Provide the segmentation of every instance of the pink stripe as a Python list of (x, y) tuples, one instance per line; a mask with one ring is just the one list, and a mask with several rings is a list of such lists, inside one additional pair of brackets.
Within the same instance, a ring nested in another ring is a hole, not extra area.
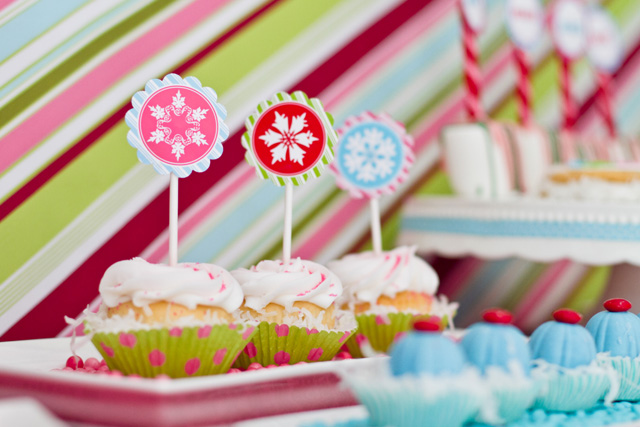
[(426, 8), (404, 25), (401, 32), (391, 37), (378, 47), (370, 52), (365, 59), (361, 61), (354, 67), (334, 82), (331, 87), (324, 92), (322, 97), (325, 107), (329, 110), (360, 86), (359, 82), (363, 81), (381, 68), (394, 57), (399, 54), (421, 35), (427, 32), (446, 14), (454, 9), (454, 2), (447, 0), (439, 0)]
[[(217, 207), (222, 205), (234, 194), (242, 187), (254, 179), (254, 169), (242, 162), (241, 168), (238, 172), (229, 174), (228, 177), (233, 179), (227, 179), (214, 187), (202, 197), (197, 205), (192, 208), (180, 218), (181, 223), (179, 227), (179, 238), (183, 239), (187, 237), (205, 220), (206, 220)], [(142, 254), (143, 258), (152, 263), (158, 263), (168, 254), (168, 234), (165, 233)]]
[(504, 130), (500, 123), (493, 121), (489, 121), (488, 126), (490, 134), (493, 140), (498, 146), (503, 155), (507, 167), (508, 181), (511, 188), (515, 188), (514, 181), (515, 183), (515, 167), (513, 161), (513, 154), (508, 140)]
[(562, 260), (552, 264), (544, 273), (528, 293), (528, 294), (521, 299), (521, 303), (519, 305), (514, 311), (514, 322), (519, 323), (531, 313), (531, 311), (535, 309), (539, 302), (564, 272), (570, 265), (572, 261), (568, 260)]
[[(349, 220), (354, 217), (364, 208), (368, 205), (367, 200), (363, 199), (350, 199), (346, 204), (341, 207), (337, 213), (333, 215), (329, 220), (324, 223), (320, 230), (315, 233), (303, 246), (294, 251), (294, 256), (304, 259), (314, 259), (315, 254), (330, 241), (333, 239), (335, 234), (346, 226), (348, 226)], [(332, 233), (326, 232), (331, 229)]]
[(15, 2), (17, 0), (0, 0), (0, 12), (11, 4)]
[(109, 58), (65, 91), (32, 115), (3, 139), (4, 154), (0, 158), (0, 172), (5, 170), (59, 127), (76, 114), (113, 84), (162, 50), (226, 4), (230, 0), (197, 0)]

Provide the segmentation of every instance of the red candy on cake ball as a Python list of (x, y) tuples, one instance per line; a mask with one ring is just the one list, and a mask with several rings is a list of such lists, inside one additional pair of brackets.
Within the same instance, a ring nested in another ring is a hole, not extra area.
[(553, 318), (558, 322), (570, 324), (575, 324), (579, 323), (582, 318), (581, 314), (573, 310), (567, 309), (559, 309), (553, 312)]
[(512, 323), (513, 315), (507, 310), (496, 308), (486, 309), (482, 314), (482, 317), (485, 322), (495, 324), (508, 324)]
[(82, 359), (78, 356), (72, 356), (68, 358), (66, 362), (66, 366), (67, 368), (71, 368), (73, 370), (80, 369), (84, 367), (84, 363)]
[(85, 369), (99, 370), (97, 369), (99, 369), (101, 365), (99, 361), (95, 358), (91, 357), (92, 358), (88, 358), (84, 363)]
[(631, 303), (628, 300), (620, 298), (616, 298), (614, 299), (610, 299), (604, 302), (603, 306), (607, 311), (612, 312), (625, 312), (629, 311), (632, 307)]
[(441, 330), (441, 319), (435, 316), (433, 316), (428, 319), (422, 319), (418, 320), (414, 323), (413, 327), (415, 331), (426, 332), (437, 332)]

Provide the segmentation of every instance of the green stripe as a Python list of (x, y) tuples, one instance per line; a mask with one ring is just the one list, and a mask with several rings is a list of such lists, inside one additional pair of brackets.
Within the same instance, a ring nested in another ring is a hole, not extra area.
[(611, 273), (611, 267), (607, 266), (602, 266), (598, 267), (592, 267), (586, 275), (579, 282), (562, 306), (583, 313), (587, 313), (592, 311), (594, 307), (600, 300), (606, 289)]
[[(0, 282), (4, 281), (18, 266), (22, 265), (66, 226), (137, 163), (135, 152), (126, 142), (127, 127), (123, 121), (116, 126), (18, 208), (0, 224), (0, 242), (23, 242), (19, 245), (3, 245), (0, 249)], [(277, 5), (259, 18), (250, 26), (235, 36), (186, 73), (199, 76), (204, 85), (213, 87), (221, 94), (220, 99), (224, 104), (224, 93), (261, 63), (334, 7), (338, 0), (308, 3), (304, 0), (288, 0)], [(244, 60), (238, 60), (238, 52), (245, 53)], [(64, 209), (52, 209), (51, 206), (64, 206)], [(43, 220), (42, 212), (49, 212), (48, 216)], [(279, 31), (266, 31), (277, 27)]]

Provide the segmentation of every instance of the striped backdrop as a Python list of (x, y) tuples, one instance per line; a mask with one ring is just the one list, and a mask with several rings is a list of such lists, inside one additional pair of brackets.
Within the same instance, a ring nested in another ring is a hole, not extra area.
[[(446, 177), (439, 169), (438, 129), (443, 125), (463, 119), (460, 28), (454, 0), (63, 0), (0, 0), (0, 261), (0, 340), (49, 337), (67, 333), (62, 316), (77, 316), (87, 305), (96, 304), (98, 283), (106, 267), (119, 260), (141, 256), (152, 262), (164, 262), (168, 251), (168, 178), (138, 163), (134, 150), (127, 144), (124, 118), (131, 96), (149, 80), (171, 72), (195, 76), (216, 91), (229, 113), (226, 122), (231, 130), (222, 155), (206, 172), (180, 180), (180, 260), (214, 262), (229, 269), (280, 256), (284, 190), (259, 179), (245, 161), (240, 140), (245, 120), (259, 102), (279, 91), (301, 90), (321, 100), (337, 122), (362, 111), (385, 112), (404, 122), (416, 141), (416, 161), (409, 178), (395, 195), (382, 199), (385, 246), (391, 247), (400, 222), (402, 200), (414, 193), (449, 193)], [(609, 276), (610, 268), (589, 268), (562, 260), (549, 266), (518, 260), (487, 262), (471, 258), (457, 260), (434, 258), (432, 262), (442, 277), (442, 292), (461, 301), (460, 321), (464, 324), (477, 316), (481, 308), (498, 303), (514, 310), (520, 324), (529, 327), (540, 322), (559, 301), (588, 310)], [(367, 202), (352, 199), (336, 188), (332, 177), (327, 174), (294, 190), (294, 255), (323, 262), (369, 246)], [(490, 1), (489, 24), (480, 41), (484, 79), (483, 102), (494, 118), (512, 120), (516, 114), (513, 93), (515, 69), (502, 20), (502, 1)], [(624, 133), (638, 133), (640, 125), (640, 6), (625, 0), (608, 0), (603, 3), (623, 28), (627, 59), (614, 81), (618, 124)], [(549, 127), (557, 126), (560, 112), (556, 58), (547, 38), (535, 53), (535, 111), (538, 122)], [(579, 62), (574, 71), (576, 96), (581, 106), (579, 126), (584, 133), (605, 131), (594, 109), (594, 77), (587, 63)]]

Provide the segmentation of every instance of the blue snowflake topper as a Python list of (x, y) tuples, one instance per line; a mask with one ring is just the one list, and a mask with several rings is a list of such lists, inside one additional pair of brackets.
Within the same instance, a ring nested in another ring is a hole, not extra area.
[(336, 183), (342, 189), (347, 191), (355, 198), (375, 198), (385, 194), (390, 194), (394, 192), (399, 184), (407, 178), (410, 167), (414, 160), (413, 149), (413, 139), (406, 131), (403, 125), (384, 113), (379, 115), (364, 111), (360, 116), (350, 117), (345, 121), (345, 125), (338, 131), (340, 138), (336, 151), (335, 159), (331, 166), (331, 170), (336, 177)]

